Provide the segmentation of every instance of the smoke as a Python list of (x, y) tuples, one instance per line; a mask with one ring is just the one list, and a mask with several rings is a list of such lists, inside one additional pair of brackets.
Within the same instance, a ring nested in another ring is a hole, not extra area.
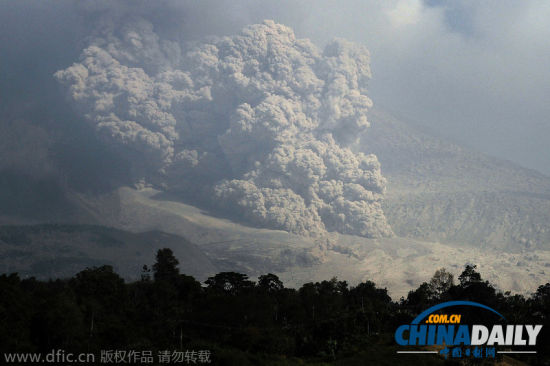
[(307, 39), (297, 39), (290, 28), (270, 21), (246, 27), (236, 36), (211, 38), (199, 43), (182, 44), (160, 39), (149, 22), (137, 17), (122, 26), (107, 25), (82, 52), (79, 62), (54, 74), (57, 80), (64, 85), (71, 100), (104, 140), (116, 146), (133, 161), (135, 178), (144, 179), (167, 190), (199, 194), (223, 211), (235, 213), (254, 225), (314, 236), (330, 231), (373, 237), (392, 235), (381, 208), (385, 185), (376, 156), (353, 152), (350, 147), (369, 124), (366, 115), (372, 105), (365, 88), (370, 77), (369, 54), (364, 47), (342, 40), (334, 40), (321, 51)]

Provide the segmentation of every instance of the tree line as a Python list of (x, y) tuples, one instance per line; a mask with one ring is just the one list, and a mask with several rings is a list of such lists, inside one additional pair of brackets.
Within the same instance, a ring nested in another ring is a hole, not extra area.
[[(529, 297), (500, 291), (482, 278), (475, 265), (466, 265), (456, 284), (453, 275), (443, 268), (436, 271), (432, 278), (397, 301), (393, 301), (387, 291), (368, 281), (353, 286), (336, 278), (319, 282), (306, 283), (297, 289), (286, 287), (276, 275), (268, 273), (253, 281), (244, 273), (223, 272), (209, 278), (202, 284), (192, 277), (179, 272), (177, 260), (169, 248), (158, 250), (153, 267), (144, 266), (140, 280), (127, 283), (109, 266), (86, 268), (71, 278), (41, 281), (34, 278), (22, 279), (16, 274), (0, 275), (0, 352), (46, 352), (56, 349), (84, 352), (119, 349), (168, 350), (209, 349), (215, 364), (241, 365), (340, 364), (439, 364), (456, 362), (438, 357), (397, 356), (393, 333), (399, 325), (408, 323), (422, 311), (437, 303), (454, 300), (471, 300), (490, 306), (502, 314), (510, 324), (544, 324), (543, 330), (539, 336), (536, 357), (526, 355), (523, 359), (531, 364), (548, 364), (550, 357), (550, 283), (541, 286)], [(462, 308), (463, 317), (481, 323), (489, 322), (482, 313)]]

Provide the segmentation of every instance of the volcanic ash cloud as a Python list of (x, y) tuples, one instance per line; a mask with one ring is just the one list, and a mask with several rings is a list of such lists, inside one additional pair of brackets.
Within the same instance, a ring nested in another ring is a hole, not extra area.
[(69, 98), (95, 127), (97, 133), (133, 162), (136, 179), (143, 178), (167, 190), (186, 193), (193, 189), (223, 212), (231, 212), (257, 226), (280, 229), (299, 234), (315, 236), (331, 231), (368, 237), (388, 236), (392, 234), (381, 208), (385, 185), (376, 156), (353, 152), (350, 147), (369, 124), (366, 115), (373, 102), (366, 96), (366, 84), (370, 77), (369, 54), (365, 48), (342, 40), (334, 40), (321, 51), (308, 40), (297, 39), (290, 28), (270, 21), (247, 27), (237, 36), (208, 39), (201, 43), (180, 44), (158, 38), (149, 22), (136, 19), (123, 26), (108, 28), (94, 38), (82, 53), (79, 61), (66, 69), (58, 71), (55, 76), (67, 89)]

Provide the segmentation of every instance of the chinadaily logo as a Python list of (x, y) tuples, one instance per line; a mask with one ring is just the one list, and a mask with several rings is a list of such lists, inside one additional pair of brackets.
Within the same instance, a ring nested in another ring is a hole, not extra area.
[[(461, 358), (465, 357), (480, 358), (496, 358), (498, 354), (536, 354), (535, 348), (542, 325), (514, 324), (506, 324), (506, 318), (500, 313), (488, 306), (473, 301), (450, 301), (433, 306), (421, 313), (409, 324), (405, 324), (398, 327), (394, 336), (398, 345), (404, 347), (396, 353), (439, 354), (446, 358)], [(469, 315), (476, 313), (476, 319), (484, 319), (483, 323), (467, 319), (465, 315)], [(486, 322), (495, 323), (487, 326)], [(446, 313), (441, 313), (444, 309)]]

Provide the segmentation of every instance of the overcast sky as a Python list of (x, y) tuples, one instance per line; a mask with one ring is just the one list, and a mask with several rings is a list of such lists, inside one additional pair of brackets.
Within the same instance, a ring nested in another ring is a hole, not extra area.
[(298, 37), (311, 39), (320, 47), (334, 37), (342, 37), (366, 45), (371, 53), (372, 80), (369, 94), (375, 104), (400, 117), (428, 127), (440, 134), (481, 151), (517, 162), (550, 175), (550, 102), (550, 1), (439, 1), (433, 0), (297, 2), (216, 1), (162, 2), (89, 2), (77, 8), (69, 2), (16, 2), (2, 0), (0, 4), (0, 75), (2, 103), (13, 103), (17, 98), (40, 97), (40, 92), (54, 86), (52, 72), (66, 67), (76, 60), (83, 45), (82, 40), (90, 31), (100, 12), (108, 12), (123, 17), (131, 13), (141, 14), (153, 22), (158, 32), (174, 39), (198, 39), (210, 34), (234, 34), (245, 25), (271, 19), (292, 27)]

